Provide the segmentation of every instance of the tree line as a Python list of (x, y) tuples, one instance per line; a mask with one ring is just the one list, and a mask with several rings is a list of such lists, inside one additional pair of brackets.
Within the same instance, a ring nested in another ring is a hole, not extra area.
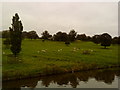
[[(22, 39), (32, 39), (30, 40), (35, 39), (43, 39), (43, 41), (47, 40), (58, 41), (65, 41), (63, 42), (67, 41), (72, 42), (76, 40), (87, 41), (92, 41), (97, 44), (100, 44), (102, 36), (102, 34), (98, 35), (95, 35), (91, 37), (92, 36), (88, 36), (85, 34), (76, 34), (78, 33), (74, 30), (72, 30), (67, 34), (66, 32), (62, 32), (60, 31), (53, 35), (52, 35), (46, 30), (40, 34), (42, 35), (40, 38), (36, 31), (30, 31), (26, 32), (28, 31), (23, 31), (22, 34)], [(109, 36), (110, 37), (111, 37), (111, 43), (114, 44), (120, 44), (120, 36), (118, 37), (114, 37), (112, 38), (108, 33), (102, 33)], [(10, 31), (9, 30), (5, 30), (0, 33), (2, 33), (1, 37), (4, 38), (9, 38), (10, 36)]]

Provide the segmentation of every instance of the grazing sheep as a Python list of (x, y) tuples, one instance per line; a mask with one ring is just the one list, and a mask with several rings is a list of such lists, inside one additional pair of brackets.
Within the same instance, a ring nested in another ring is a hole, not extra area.
[(75, 50), (76, 48), (77, 47), (72, 48)]
[(90, 49), (87, 50), (83, 50), (83, 52), (81, 53), (86, 54), (90, 54), (94, 51)]
[(2, 53), (5, 54), (5, 52)]
[(58, 49), (58, 52), (62, 51), (62, 49)]
[(59, 49), (58, 52), (60, 51)]
[(93, 52), (93, 50), (90, 51)]
[(46, 52), (46, 50), (41, 50), (42, 52)]
[(21, 61), (20, 59), (19, 61)]
[(75, 52), (79, 50), (79, 48), (74, 47), (73, 50)]

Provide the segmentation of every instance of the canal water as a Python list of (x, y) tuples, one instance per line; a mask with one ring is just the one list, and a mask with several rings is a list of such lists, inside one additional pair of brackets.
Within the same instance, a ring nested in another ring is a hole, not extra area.
[(27, 79), (18, 80), (10, 81), (3, 81), (2, 84), (3, 88), (20, 88), (18, 89), (27, 88), (33, 88), (31, 89), (36, 88), (118, 88), (118, 84), (120, 75), (120, 72), (118, 72), (118, 69), (103, 69), (105, 70), (101, 69), (103, 70), (96, 70), (86, 71), (71, 73), (63, 74), (59, 75), (55, 75), (49, 76), (39, 77)]

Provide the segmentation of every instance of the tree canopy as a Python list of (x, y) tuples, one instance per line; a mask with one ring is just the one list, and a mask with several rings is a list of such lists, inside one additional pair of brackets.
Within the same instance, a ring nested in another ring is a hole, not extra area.
[(111, 45), (112, 41), (112, 37), (107, 33), (103, 33), (100, 37), (101, 46), (104, 46), (106, 49), (106, 47)]

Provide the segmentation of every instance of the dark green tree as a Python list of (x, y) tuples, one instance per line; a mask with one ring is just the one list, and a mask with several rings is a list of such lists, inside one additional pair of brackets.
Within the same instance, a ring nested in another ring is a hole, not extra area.
[(68, 37), (67, 33), (59, 31), (59, 32), (56, 33), (53, 37), (55, 41), (64, 41), (64, 42), (68, 41), (69, 38)]
[(53, 37), (55, 41), (62, 41), (62, 32), (60, 31), (56, 33), (56, 35), (55, 33)]
[(27, 33), (27, 37), (32, 40), (33, 39), (39, 39), (39, 37), (36, 32), (37, 31), (30, 31)]
[(114, 37), (112, 40), (112, 44), (118, 44), (118, 37)]
[(68, 35), (69, 37), (70, 42), (71, 41), (75, 41), (77, 33), (77, 31), (76, 33), (74, 29), (70, 31)]
[(87, 41), (91, 41), (92, 39), (93, 38), (89, 36), (85, 37), (87, 38)]
[(3, 31), (2, 32), (2, 38), (9, 38), (9, 34), (10, 34), (9, 30), (5, 30)]
[(23, 31), (22, 34), (22, 39), (28, 38), (28, 32), (27, 31)]
[(87, 36), (85, 34), (81, 34), (79, 35), (78, 33), (77, 37), (77, 41), (78, 40), (86, 41), (87, 40)]
[(86, 34), (78, 34), (76, 38), (78, 40), (87, 41), (91, 41), (93, 39), (89, 36), (84, 35)]
[(11, 48), (10, 48), (12, 52), (15, 56), (15, 58), (17, 54), (21, 51), (21, 47), (22, 37), (23, 26), (20, 20), (19, 21), (19, 17), (17, 13), (16, 13), (14, 17), (13, 15), (12, 24), (11, 23), (12, 27), (9, 27), (10, 33), (10, 38)]
[(100, 37), (101, 46), (104, 46), (106, 49), (106, 47), (111, 45), (112, 41), (112, 37), (107, 33), (103, 33)]
[(100, 42), (100, 35), (95, 35), (92, 37), (92, 41), (96, 44), (99, 44)]
[(43, 36), (41, 38), (45, 40), (49, 40), (52, 36), (53, 35), (50, 35), (48, 31), (44, 31), (41, 35)]

